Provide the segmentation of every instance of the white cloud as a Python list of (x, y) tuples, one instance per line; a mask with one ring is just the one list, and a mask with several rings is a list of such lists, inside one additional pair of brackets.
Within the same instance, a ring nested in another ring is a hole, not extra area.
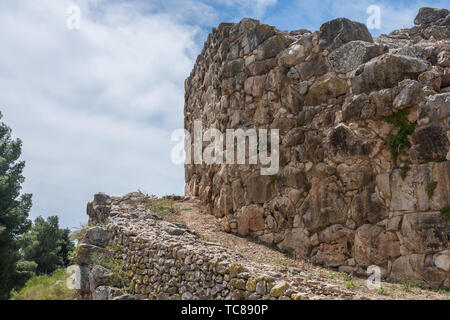
[(76, 1), (81, 8), (81, 30), (69, 30), (66, 26), (66, 9), (73, 1), (45, 1), (24, 0), (0, 2), (0, 42), (2, 46), (0, 53), (0, 109), (4, 115), (3, 121), (12, 127), (14, 135), (23, 139), (23, 158), (26, 162), (24, 191), (33, 193), (32, 216), (59, 214), (64, 226), (75, 226), (78, 222), (86, 220), (85, 209), (86, 202), (91, 200), (94, 193), (101, 191), (116, 195), (140, 189), (161, 194), (172, 192), (182, 193), (184, 186), (184, 169), (170, 164), (170, 149), (174, 143), (170, 141), (171, 130), (183, 127), (184, 79), (188, 76), (200, 48), (196, 45), (195, 38), (200, 30), (165, 14), (146, 12), (144, 5), (139, 3), (119, 3), (90, 0)]

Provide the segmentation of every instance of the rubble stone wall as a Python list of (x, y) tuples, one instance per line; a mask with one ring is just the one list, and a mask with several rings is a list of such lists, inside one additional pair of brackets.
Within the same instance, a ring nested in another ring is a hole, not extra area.
[(413, 28), (397, 30), (373, 39), (365, 25), (342, 18), (327, 22), (317, 31), (300, 30), (285, 32), (251, 19), (244, 19), (236, 24), (222, 23), (210, 34), (189, 78), (185, 81), (185, 128), (192, 133), (194, 120), (201, 120), (204, 129), (216, 128), (223, 132), (227, 129), (280, 129), (280, 171), (274, 176), (262, 176), (258, 165), (186, 164), (186, 195), (199, 197), (227, 231), (255, 238), (318, 264), (344, 271), (364, 274), (367, 267), (373, 265), (381, 267), (384, 278), (400, 281), (405, 278), (432, 286), (450, 288), (450, 222), (449, 217), (450, 191), (450, 12), (445, 9), (421, 8)]
[(88, 204), (89, 226), (83, 239), (77, 248), (76, 263), (79, 267), (79, 298), (97, 300), (131, 300), (138, 299), (163, 300), (170, 299), (181, 300), (213, 299), (217, 300), (228, 299), (249, 299), (254, 300), (263, 299), (298, 300), (321, 299), (349, 299), (358, 298), (352, 292), (307, 280), (301, 270), (283, 268), (259, 264), (248, 260), (216, 244), (203, 241), (184, 225), (168, 222), (150, 213), (142, 203), (144, 195), (136, 192), (123, 197), (110, 197), (104, 194), (95, 194), (94, 201)]

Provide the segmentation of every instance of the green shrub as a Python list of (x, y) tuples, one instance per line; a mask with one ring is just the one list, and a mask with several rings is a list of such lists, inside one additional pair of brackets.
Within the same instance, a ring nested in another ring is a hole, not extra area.
[(176, 201), (173, 200), (168, 197), (157, 198), (156, 196), (149, 196), (151, 197), (146, 197), (141, 200), (141, 202), (146, 208), (150, 213), (162, 216), (172, 215), (178, 213), (178, 209), (175, 207)]
[(412, 283), (406, 279), (404, 279), (401, 281), (402, 289), (406, 292), (410, 292), (412, 291), (412, 287), (413, 287)]
[(435, 181), (431, 182), (426, 188), (426, 192), (430, 200), (431, 199), (432, 199), (434, 195), (434, 192), (437, 187), (437, 182)]
[(377, 292), (379, 293), (377, 294), (384, 295), (388, 295), (388, 292), (386, 288), (382, 286), (380, 286), (380, 287)]
[(360, 287), (355, 283), (354, 282), (354, 281), (350, 279), (351, 280), (345, 281), (345, 285), (346, 289), (351, 290), (353, 290)]
[(399, 155), (403, 153), (405, 149), (411, 146), (408, 138), (414, 131), (417, 124), (409, 122), (408, 117), (411, 109), (407, 108), (397, 112), (392, 115), (385, 118), (384, 121), (393, 124), (397, 130), (397, 134), (390, 134), (387, 140), (387, 143), (394, 161), (396, 161)]

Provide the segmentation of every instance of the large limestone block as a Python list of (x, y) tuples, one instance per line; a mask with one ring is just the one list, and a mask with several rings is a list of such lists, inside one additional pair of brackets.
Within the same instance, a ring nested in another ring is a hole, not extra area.
[(416, 129), (412, 136), (412, 142), (413, 144), (410, 150), (410, 156), (413, 163), (420, 163), (445, 159), (447, 154), (450, 149), (450, 143), (445, 130), (441, 125), (434, 124)]
[(338, 267), (344, 265), (346, 260), (349, 258), (349, 254), (348, 243), (342, 240), (338, 242), (330, 244), (328, 243), (321, 243), (317, 252), (312, 259), (314, 263), (322, 265), (326, 267)]
[(440, 19), (444, 18), (450, 14), (450, 11), (446, 9), (442, 9), (426, 7), (422, 7), (424, 8), (420, 8), (418, 13), (414, 21), (415, 25), (426, 25), (430, 24), (435, 23)]
[(414, 176), (418, 209), (420, 211), (436, 210), (437, 211), (450, 204), (450, 161), (445, 162), (421, 164), (422, 165), (413, 165), (412, 170)]
[(417, 81), (408, 79), (399, 83), (399, 87), (400, 91), (394, 100), (393, 105), (394, 109), (403, 109), (405, 108), (419, 105), (423, 101), (424, 92), (421, 84)]
[(302, 35), (300, 39), (293, 43), (286, 49), (282, 53), (277, 63), (281, 66), (287, 67), (291, 67), (303, 62), (310, 53), (313, 47), (312, 40), (312, 36), (311, 32), (306, 34)]
[(329, 99), (338, 97), (346, 94), (347, 88), (347, 82), (344, 80), (330, 75), (312, 85), (307, 94), (305, 98), (305, 105), (308, 105), (312, 106), (327, 102)]
[(400, 281), (423, 282), (430, 286), (437, 288), (448, 288), (448, 283), (449, 273), (438, 268), (433, 264), (433, 255), (417, 254), (413, 254), (408, 256), (403, 256), (394, 261), (392, 266), (391, 275), (392, 280)]
[(348, 160), (348, 157), (359, 157), (368, 156), (371, 152), (372, 148), (372, 141), (365, 141), (356, 136), (356, 135), (349, 127), (344, 124), (340, 124), (330, 130), (327, 138), (327, 142), (329, 151), (337, 161), (344, 161)]
[(400, 256), (400, 243), (394, 232), (386, 232), (384, 228), (369, 224), (365, 224), (356, 231), (355, 238), (355, 259), (358, 264), (362, 266), (369, 266), (374, 264), (380, 266), (385, 266), (389, 260)]
[(94, 292), (92, 294), (92, 300), (113, 300), (114, 298), (126, 295), (126, 293), (124, 290), (116, 288), (105, 286), (101, 286), (97, 288), (96, 288)]
[(280, 52), (290, 44), (291, 40), (281, 35), (276, 35), (271, 37), (261, 44), (256, 51), (256, 59), (259, 60), (263, 60), (273, 58), (277, 56)]
[(401, 231), (403, 238), (404, 245), (413, 253), (433, 253), (448, 249), (450, 230), (450, 222), (444, 218), (444, 216), (439, 212), (423, 212), (419, 213), (412, 213), (404, 216)]
[(345, 44), (339, 48), (333, 51), (328, 57), (330, 64), (336, 73), (346, 73), (352, 71), (360, 65), (386, 52), (387, 47), (386, 46), (358, 40), (359, 41), (352, 41)]
[(257, 205), (252, 205), (245, 207), (242, 214), (238, 220), (238, 233), (242, 236), (248, 235), (249, 231), (255, 231), (264, 230), (265, 226), (264, 217), (264, 210), (261, 206)]
[(305, 226), (309, 231), (315, 232), (333, 224), (345, 223), (348, 209), (343, 199), (342, 194), (340, 194), (340, 189), (335, 182), (324, 179), (313, 182), (312, 187), (308, 196), (303, 203), (299, 210), (301, 215), (302, 215)]
[(393, 211), (401, 211), (412, 212), (417, 209), (417, 199), (415, 195), (414, 178), (413, 172), (411, 170), (407, 172), (406, 176), (402, 176), (402, 171), (398, 169), (393, 171), (391, 178), (392, 179), (391, 188), (392, 196), (390, 208)]
[(438, 255), (435, 260), (434, 262), (437, 267), (442, 270), (448, 272), (450, 272), (450, 256), (446, 255)]
[(103, 228), (98, 226), (93, 226), (95, 227), (88, 228), (82, 242), (88, 244), (101, 247), (105, 247), (108, 243), (110, 239), (110, 234), (107, 230)]
[(348, 165), (344, 163), (337, 166), (337, 173), (344, 185), (345, 190), (357, 190), (368, 184), (372, 179), (371, 172), (372, 174), (372, 169), (367, 161), (360, 163), (356, 163)]
[(327, 73), (328, 69), (325, 58), (320, 54), (312, 54), (306, 58), (304, 62), (302, 62), (295, 67), (298, 73), (301, 80), (308, 80), (314, 76), (319, 76), (323, 75)]
[(242, 45), (244, 54), (247, 55), (255, 49), (262, 43), (269, 38), (275, 34), (275, 28), (264, 24), (259, 24), (259, 21), (251, 19), (243, 19), (239, 24), (240, 30), (243, 34), (241, 45)]
[(89, 274), (89, 284), (91, 292), (94, 292), (97, 287), (104, 285), (108, 285), (109, 282), (113, 274), (107, 269), (99, 265), (95, 265), (91, 270)]
[(300, 192), (308, 191), (310, 187), (310, 183), (308, 181), (307, 176), (304, 171), (294, 167), (287, 166), (282, 169), (280, 176), (280, 183), (281, 183), (285, 186), (293, 188), (302, 191)]
[(272, 196), (274, 186), (271, 182), (269, 176), (262, 176), (259, 171), (251, 175), (246, 181), (247, 201), (250, 203), (262, 204), (270, 200)]
[[(421, 118), (428, 117), (430, 121), (435, 122), (433, 121), (438, 121), (447, 117), (450, 116), (450, 92), (445, 93), (427, 96), (425, 106), (421, 110)], [(449, 73), (450, 75), (450, 70)]]
[(318, 238), (319, 241), (325, 243), (330, 243), (341, 240), (353, 242), (354, 236), (355, 231), (347, 228), (342, 225), (338, 224), (336, 224), (327, 228), (321, 232), (319, 233)]
[(339, 18), (330, 21), (323, 24), (320, 29), (319, 40), (319, 47), (323, 49), (333, 50), (339, 47), (348, 42), (355, 40), (362, 40), (368, 42), (373, 42), (372, 36), (365, 25), (361, 23), (352, 21), (348, 19), (344, 18)]
[(352, 200), (349, 213), (349, 217), (353, 221), (359, 226), (367, 222), (375, 224), (386, 218), (387, 214), (387, 210), (385, 205), (378, 195), (375, 191), (374, 183), (369, 183), (363, 188), (361, 192), (354, 196)]
[(87, 265), (95, 263), (97, 259), (101, 258), (101, 257), (110, 254), (105, 249), (95, 246), (89, 244), (81, 243), (80, 244), (77, 248), (75, 259), (75, 263), (78, 265)]
[(291, 253), (294, 253), (302, 257), (308, 257), (312, 248), (311, 242), (309, 238), (305, 233), (304, 229), (298, 228), (294, 228), (296, 229), (286, 230), (284, 240), (278, 245), (280, 249), (285, 250)]
[(387, 88), (391, 88), (397, 85), (402, 80), (406, 78), (416, 77), (421, 73), (428, 69), (428, 63), (423, 60), (411, 57), (391, 54), (386, 54), (371, 60), (353, 71), (350, 77), (353, 91), (356, 94)]

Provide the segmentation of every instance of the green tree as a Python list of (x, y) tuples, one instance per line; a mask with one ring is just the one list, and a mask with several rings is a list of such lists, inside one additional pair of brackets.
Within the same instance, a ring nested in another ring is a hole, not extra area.
[(14, 274), (15, 289), (19, 289), (23, 287), (29, 279), (33, 278), (36, 274), (37, 265), (36, 263), (32, 261), (27, 261), (21, 260), (17, 262), (15, 276)]
[[(20, 258), (19, 245), (19, 237), (29, 229), (31, 223), (28, 219), (29, 211), (32, 205), (31, 194), (20, 194), (21, 188), (21, 184), (25, 181), (22, 172), (26, 162), (18, 160), (21, 154), (22, 143), (20, 139), (12, 139), (11, 134), (11, 129), (2, 122), (0, 124), (0, 299), (6, 299), (10, 296), (10, 291), (20, 285), (17, 281), (22, 277), (17, 271), (17, 264)], [(0, 112), (0, 119), (3, 117)]]
[(59, 229), (59, 220), (57, 216), (52, 216), (47, 218), (47, 220), (41, 217), (36, 218), (30, 231), (23, 235), (22, 240), (22, 249), (24, 260), (29, 261), (34, 261), (37, 265), (36, 272), (38, 275), (45, 274), (49, 274), (58, 268), (63, 267), (67, 267), (71, 262), (69, 256), (70, 252), (74, 249), (74, 244), (69, 238), (70, 229)]
[(71, 236), (70, 238), (71, 233), (70, 229), (66, 228), (64, 229), (60, 229), (61, 236), (60, 237), (60, 245), (61, 249), (60, 254), (59, 254), (63, 261), (63, 266), (66, 267), (70, 266), (73, 262), (73, 253), (75, 249), (74, 241), (73, 243), (71, 240)]

